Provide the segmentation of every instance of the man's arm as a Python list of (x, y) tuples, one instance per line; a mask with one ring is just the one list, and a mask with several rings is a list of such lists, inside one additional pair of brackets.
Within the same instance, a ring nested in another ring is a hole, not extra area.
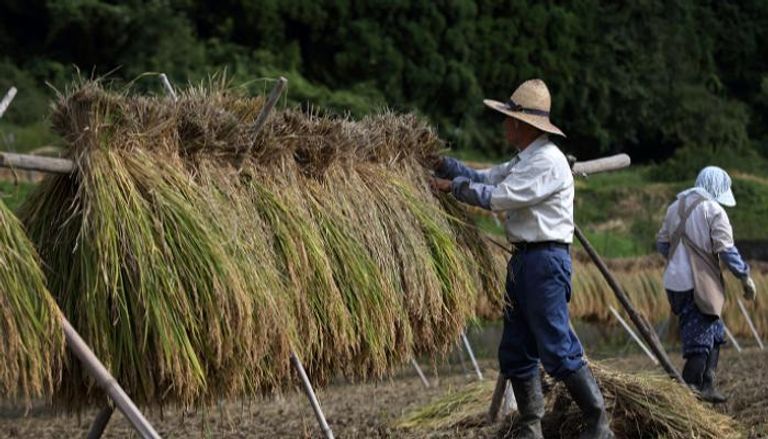
[(439, 165), (435, 170), (435, 174), (438, 178), (452, 180), (458, 177), (463, 177), (476, 182), (485, 182), (486, 173), (474, 169), (467, 166), (458, 160), (450, 157), (443, 157)]
[(511, 161), (506, 162), (486, 169), (477, 170), (467, 166), (460, 161), (449, 157), (443, 157), (435, 170), (435, 176), (442, 179), (452, 180), (459, 177), (465, 177), (471, 182), (495, 185), (502, 181), (507, 175), (511, 166)]
[(712, 241), (713, 251), (719, 255), (721, 261), (723, 261), (731, 272), (737, 277), (741, 279), (749, 276), (749, 267), (743, 260), (738, 250), (734, 245), (732, 228), (728, 216), (722, 208), (711, 217), (709, 222)]
[(740, 279), (748, 277), (750, 273), (750, 266), (744, 261), (737, 248), (734, 246), (719, 252), (718, 253), (720, 260), (724, 262), (733, 275)]
[(515, 168), (502, 182), (495, 186), (491, 192), (489, 206), (492, 211), (503, 211), (524, 208), (541, 202), (563, 188), (573, 184), (573, 179), (570, 168), (564, 159), (561, 163), (546, 157), (539, 157), (521, 169)]

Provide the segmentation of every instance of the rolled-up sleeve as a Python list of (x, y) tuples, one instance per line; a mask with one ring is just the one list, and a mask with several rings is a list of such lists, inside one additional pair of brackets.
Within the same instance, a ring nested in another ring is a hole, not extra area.
[[(521, 169), (513, 168), (508, 176), (496, 186), (491, 195), (490, 205), (491, 210), (498, 211), (510, 210), (522, 208), (539, 203), (572, 182), (572, 178), (566, 164), (565, 169), (550, 161), (542, 158)], [(565, 171), (569, 174), (564, 175)]]

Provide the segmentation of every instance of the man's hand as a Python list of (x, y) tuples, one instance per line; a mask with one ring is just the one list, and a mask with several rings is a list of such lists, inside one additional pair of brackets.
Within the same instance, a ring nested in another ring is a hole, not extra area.
[(451, 180), (444, 179), (433, 177), (430, 181), (430, 186), (433, 191), (438, 192), (451, 192), (452, 182)]
[(754, 301), (756, 296), (756, 286), (753, 280), (750, 276), (746, 276), (741, 280), (743, 288), (744, 294), (745, 299), (752, 301)]
[(439, 155), (435, 155), (433, 156), (428, 158), (428, 162), (432, 170), (437, 171), (442, 167), (444, 161), (444, 157)]

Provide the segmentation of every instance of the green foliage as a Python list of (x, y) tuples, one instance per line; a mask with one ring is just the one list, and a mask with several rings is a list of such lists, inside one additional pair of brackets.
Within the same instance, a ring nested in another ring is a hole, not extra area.
[[(569, 136), (563, 145), (584, 159), (610, 151), (628, 151), (636, 161), (663, 160), (682, 147), (697, 151), (707, 148), (768, 151), (768, 59), (763, 42), (768, 40), (768, 3), (752, 0), (739, 3), (647, 0), (622, 4), (598, 0), (551, 2), (479, 0), (342, 2), (327, 0), (193, 2), (189, 0), (131, 0), (124, 2), (99, 0), (47, 1), (33, 3), (12, 1), (0, 5), (1, 86), (11, 81), (24, 85), (17, 115), (9, 116), (11, 124), (27, 124), (42, 117), (47, 95), (43, 80), (61, 88), (71, 76), (71, 66), (78, 66), (84, 73), (133, 79), (145, 72), (165, 72), (176, 82), (197, 81), (225, 68), (237, 82), (282, 74), (292, 80), (288, 100), (303, 101), (341, 113), (365, 114), (386, 104), (397, 110), (415, 110), (429, 117), (444, 137), (460, 149), (475, 149), (494, 156), (506, 154), (498, 116), (481, 104), (482, 97), (506, 98), (521, 81), (538, 75), (546, 80), (553, 94), (553, 118)], [(159, 92), (158, 84), (146, 79), (137, 86)]]
[(6, 181), (0, 180), (0, 197), (9, 210), (14, 211), (24, 202), (30, 192), (35, 188), (36, 184), (32, 183), (20, 182), (16, 184)]

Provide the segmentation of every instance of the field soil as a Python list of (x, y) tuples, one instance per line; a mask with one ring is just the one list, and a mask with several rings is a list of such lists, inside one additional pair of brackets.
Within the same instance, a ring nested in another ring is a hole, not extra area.
[[(439, 367), (423, 365), (433, 386), (426, 390), (410, 368), (390, 379), (381, 382), (353, 384), (341, 382), (319, 392), (318, 396), (336, 437), (342, 438), (437, 437), (497, 437), (500, 429), (495, 426), (457, 431), (437, 431), (426, 433), (415, 433), (395, 429), (390, 425), (403, 414), (438, 397), (448, 390), (476, 379), (475, 375), (464, 374), (459, 366)], [(225, 437), (229, 438), (320, 437), (320, 431), (307, 401), (298, 389), (295, 393), (276, 398), (243, 402), (226, 402), (202, 411), (190, 412), (174, 409), (148, 412), (148, 417), (163, 437)], [(768, 437), (768, 351), (745, 350), (741, 355), (729, 348), (722, 354), (719, 378), (722, 389), (731, 399), (718, 409), (739, 420), (751, 438)], [(0, 437), (36, 438), (85, 437), (97, 410), (83, 412), (80, 416), (57, 414), (43, 405), (37, 404), (27, 411), (14, 408), (5, 403), (0, 410)], [(627, 371), (646, 370), (652, 366), (646, 357), (633, 355), (625, 357), (604, 360), (605, 364)], [(120, 412), (115, 412), (103, 437), (129, 437), (133, 435), (130, 426)], [(495, 361), (485, 359), (481, 364), (490, 379), (495, 376)], [(680, 354), (671, 354), (678, 359)]]

